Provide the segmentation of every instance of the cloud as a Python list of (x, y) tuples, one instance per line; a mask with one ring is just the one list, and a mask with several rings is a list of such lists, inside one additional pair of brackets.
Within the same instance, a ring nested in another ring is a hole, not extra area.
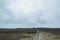
[(60, 21), (60, 10), (59, 12), (60, 8), (59, 5), (60, 3), (57, 2), (60, 0), (12, 0), (14, 1), (10, 0), (0, 0), (0, 27), (2, 27), (6, 28), (4, 27), (8, 28), (12, 27), (11, 28), (21, 27), (19, 28), (24, 27), (51, 27), (49, 26), (53, 27), (51, 26), (56, 27), (58, 26), (59, 28), (60, 24), (59, 26), (60, 22), (59, 19)]

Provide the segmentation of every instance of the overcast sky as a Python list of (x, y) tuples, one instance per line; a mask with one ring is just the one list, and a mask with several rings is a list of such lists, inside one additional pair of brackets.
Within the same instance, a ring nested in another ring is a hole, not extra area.
[(59, 27), (60, 29), (60, 0), (0, 0), (0, 28), (29, 28), (38, 27), (42, 27), (55, 28)]

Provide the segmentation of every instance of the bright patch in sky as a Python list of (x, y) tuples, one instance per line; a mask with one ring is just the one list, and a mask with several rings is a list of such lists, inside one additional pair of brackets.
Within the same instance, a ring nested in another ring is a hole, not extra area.
[(14, 14), (18, 16), (23, 15), (23, 16), (30, 15), (31, 15), (31, 13), (45, 8), (44, 7), (42, 0), (13, 0), (15, 1), (10, 0), (8, 4), (8, 8), (14, 12), (16, 12)]

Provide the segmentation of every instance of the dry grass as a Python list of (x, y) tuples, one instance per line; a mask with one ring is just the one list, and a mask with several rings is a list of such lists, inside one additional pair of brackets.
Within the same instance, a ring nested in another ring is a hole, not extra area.
[(29, 33), (0, 33), (0, 40), (28, 40), (33, 39), (31, 38), (35, 35), (33, 33), (27, 34)]
[(44, 32), (46, 36), (47, 35), (49, 39), (50, 40), (60, 40), (60, 33), (58, 32), (59, 33), (55, 32)]

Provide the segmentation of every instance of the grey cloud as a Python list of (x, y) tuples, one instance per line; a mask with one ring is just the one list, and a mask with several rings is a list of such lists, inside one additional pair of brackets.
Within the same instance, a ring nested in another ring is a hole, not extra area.
[[(0, 0), (0, 27), (4, 27), (4, 28), (7, 27), (7, 28), (10, 28), (11, 27), (11, 28), (21, 27), (22, 26), (22, 27), (33, 27), (34, 26), (35, 27), (35, 26), (38, 27), (39, 26), (41, 27), (43, 26), (43, 27), (46, 27), (47, 26), (47, 27), (50, 27), (51, 26), (52, 27), (53, 26), (53, 27), (57, 27), (58, 26), (59, 27), (60, 26), (60, 11), (59, 10), (60, 10), (60, 7), (59, 6), (60, 3), (57, 3), (58, 1), (57, 2), (55, 1), (54, 0), (52, 1), (53, 0), (45, 1), (46, 4), (45, 4), (46, 10), (39, 10), (37, 12), (32, 12), (32, 15), (31, 16), (23, 17), (22, 18), (18, 18), (14, 16), (14, 14), (13, 14), (14, 12), (11, 10), (7, 8), (6, 4), (7, 5), (7, 1), (4, 0)], [(53, 2), (55, 2), (54, 4)], [(49, 1), (51, 1), (49, 2)], [(43, 0), (44, 1), (44, 0)], [(47, 3), (46, 2), (47, 2)], [(51, 3), (52, 2), (52, 3)]]

